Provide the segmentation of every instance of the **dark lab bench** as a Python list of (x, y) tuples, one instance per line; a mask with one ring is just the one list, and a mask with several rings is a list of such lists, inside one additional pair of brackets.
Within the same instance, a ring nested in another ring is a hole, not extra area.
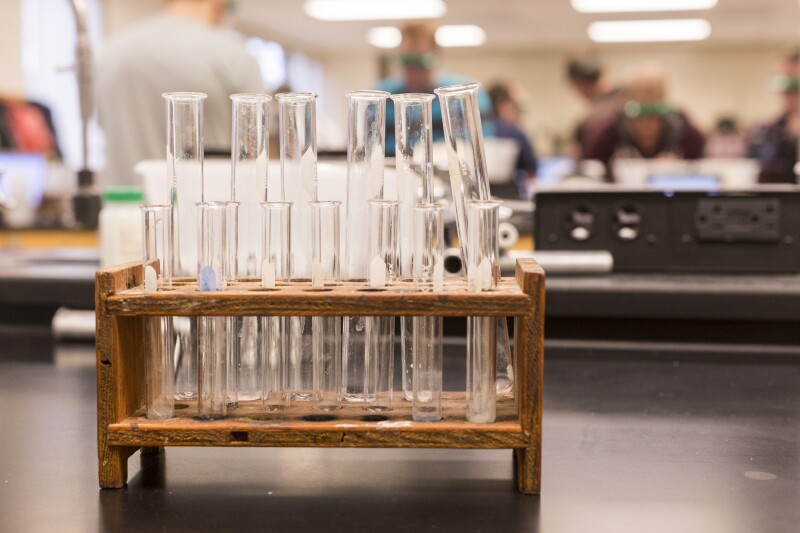
[[(53, 362), (0, 361), (0, 404), (10, 407), (0, 410), (0, 531), (212, 531), (549, 532), (582, 531), (625, 533), (698, 532), (707, 533), (796, 532), (800, 517), (800, 431), (800, 364), (758, 352), (731, 361), (701, 354), (667, 357), (649, 352), (608, 353), (590, 357), (562, 350), (546, 358), (543, 424), (543, 480), (541, 496), (524, 496), (515, 491), (511, 450), (204, 448), (168, 447), (162, 460), (136, 454), (129, 460), (130, 476), (127, 489), (99, 491), (97, 480), (94, 346), (56, 346), (56, 356), (37, 354)], [(462, 346), (445, 346), (445, 388), (464, 386)]]
[[(725, 532), (795, 532), (800, 521), (800, 361), (799, 357), (800, 276), (613, 275), (548, 278), (544, 404), (543, 483), (541, 496), (525, 496), (515, 492), (510, 450), (376, 450), (167, 448), (165, 461), (134, 455), (130, 460), (130, 486), (117, 492), (97, 490), (95, 357), (92, 344), (31, 344), (16, 358), (7, 339), (0, 339), (0, 404), (14, 407), (0, 411), (0, 531), (231, 531), (470, 531)], [(43, 335), (54, 307), (92, 308), (94, 265), (74, 264), (56, 268), (36, 266), (0, 271), (0, 309), (14, 330), (28, 312)], [(445, 354), (445, 389), (464, 387), (463, 346), (448, 341)]]
[(715, 351), (733, 353), (752, 351), (800, 355), (800, 275), (629, 274), (619, 274), (592, 276), (549, 276), (547, 280), (546, 336), (553, 348), (564, 346), (570, 349), (584, 348), (641, 349), (700, 351)]

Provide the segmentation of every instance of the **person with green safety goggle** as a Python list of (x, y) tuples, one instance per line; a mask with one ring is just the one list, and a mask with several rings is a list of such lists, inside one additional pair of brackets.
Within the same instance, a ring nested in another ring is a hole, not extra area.
[(798, 135), (800, 131), (800, 50), (794, 50), (783, 59), (780, 73), (772, 79), (772, 88), (774, 92), (779, 93), (782, 101), (782, 110), (777, 118), (753, 128), (748, 136), (747, 156), (758, 160), (761, 165), (759, 181), (763, 183), (797, 183)]
[(627, 84), (626, 91), (628, 99), (619, 112), (609, 118), (589, 142), (589, 148), (585, 158), (601, 160), (606, 166), (606, 179), (613, 180), (612, 163), (614, 159), (633, 158), (672, 158), (697, 159), (703, 156), (705, 141), (705, 137), (684, 113), (672, 107), (665, 99), (665, 79), (660, 70), (652, 65), (647, 65), (640, 68)]
[[(374, 88), (394, 94), (403, 93), (422, 93), (433, 94), (434, 88), (468, 83), (474, 80), (444, 72), (439, 67), (439, 48), (435, 36), (435, 27), (426, 22), (410, 22), (401, 28), (401, 41), (395, 57), (401, 69), (400, 75), (383, 79)], [(385, 147), (387, 156), (395, 156), (395, 147), (394, 107), (392, 101), (387, 101), (386, 114)], [(432, 101), (432, 135), (434, 142), (443, 140), (444, 135), (443, 131), (441, 111), (438, 99)], [(491, 102), (486, 91), (480, 90), (478, 94), (478, 101), (484, 125), (484, 136), (491, 136), (491, 131), (485, 124), (491, 113)]]

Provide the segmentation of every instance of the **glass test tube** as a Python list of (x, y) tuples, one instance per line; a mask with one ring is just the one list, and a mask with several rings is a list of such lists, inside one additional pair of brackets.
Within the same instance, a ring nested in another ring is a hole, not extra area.
[[(145, 338), (146, 408), (146, 418), (151, 419), (167, 419), (173, 417), (175, 388), (172, 317), (162, 316), (145, 318)], [(167, 205), (141, 206), (143, 225), (143, 251), (144, 291), (148, 293), (156, 292), (159, 287), (170, 288), (172, 280), (172, 205)]]
[[(469, 422), (489, 423), (494, 421), (496, 416), (496, 380), (497, 320), (493, 317), (468, 317), (467, 330), (467, 350), (466, 417)], [(477, 292), (496, 289), (499, 278), (499, 250), (498, 243), (499, 209), (500, 201), (475, 201), (467, 204), (470, 231), (467, 243), (471, 264), (468, 269), (468, 291)]]
[[(316, 93), (279, 93), (275, 97), (279, 104), (279, 138), (281, 170), (282, 195), (271, 193), (272, 199), (280, 198), (292, 203), (291, 216), (291, 277), (296, 278), (311, 278), (311, 203), (317, 199)], [(293, 389), (298, 385), (296, 373), (302, 360), (311, 357), (310, 335), (303, 334), (311, 326), (309, 317), (289, 317), (289, 334), (287, 364), (287, 384), (292, 400), (313, 400), (313, 389)]]
[[(366, 90), (362, 91), (350, 91), (345, 94), (348, 102), (347, 181), (347, 206), (343, 274), (346, 279), (366, 281), (369, 276), (368, 240), (369, 216), (369, 199), (383, 199), (386, 192), (384, 182), (386, 100), (391, 95), (387, 92)], [(343, 382), (345, 401), (364, 402), (364, 371), (366, 339), (365, 335), (366, 317), (343, 317)]]
[[(340, 409), (342, 397), (341, 343), (342, 325), (341, 316), (325, 316), (312, 318), (312, 349), (316, 379), (316, 408), (325, 411)], [(331, 283), (338, 283), (340, 279), (339, 249), (340, 245), (340, 202), (312, 202), (312, 287), (322, 290), (326, 282)]]
[[(238, 203), (238, 225), (229, 229), (229, 233), (235, 229), (237, 242), (236, 255), (232, 259), (231, 277), (236, 274), (237, 278), (255, 278), (260, 274), (261, 262), (260, 227), (254, 223), (260, 215), (261, 203), (267, 200), (267, 175), (269, 124), (268, 108), (271, 97), (264, 94), (235, 94), (230, 97), (232, 102), (231, 198)], [(263, 317), (230, 317), (231, 355), (228, 391), (233, 404), (243, 401), (260, 400), (262, 396), (265, 359), (264, 330), (266, 323)], [(229, 247), (230, 254), (234, 247)]]
[[(397, 198), (399, 202), (399, 268), (398, 277), (402, 279), (412, 279), (413, 231), (412, 209), (418, 203), (433, 204), (432, 123), (432, 100), (436, 97), (431, 94), (405, 93), (392, 95), (395, 121)], [(408, 401), (412, 400), (413, 323), (414, 317), (400, 317), (401, 338), (401, 373), (404, 396)]]
[[(434, 91), (440, 99), (452, 194), (463, 263), (468, 275), (471, 262), (468, 256), (469, 250), (466, 245), (469, 235), (467, 209), (466, 205), (469, 201), (490, 199), (490, 189), (487, 174), (478, 96), (480, 84), (472, 83), (438, 88)], [(510, 391), (513, 385), (513, 373), (507, 319), (503, 317), (496, 319), (497, 347), (498, 393), (505, 393)]]
[[(443, 364), (443, 316), (419, 316), (413, 317), (413, 358), (411, 366), (412, 384), (412, 418), (417, 421), (437, 421), (442, 419), (441, 405)], [(414, 282), (421, 291), (442, 292), (444, 275), (443, 258), (444, 241), (443, 234), (442, 204), (418, 204), (413, 209), (413, 235), (414, 249), (413, 258)]]
[[(265, 290), (274, 289), (277, 281), (289, 281), (291, 272), (291, 212), (292, 204), (287, 202), (262, 202), (262, 225), (263, 229), (261, 274), (262, 286)], [(288, 406), (289, 400), (286, 371), (287, 367), (289, 317), (263, 317), (265, 324), (263, 342), (265, 346), (265, 378), (262, 382), (264, 386), (263, 397), (264, 407), (269, 410), (280, 410)]]
[[(394, 340), (394, 330), (395, 320), (393, 316), (368, 316), (365, 323), (366, 341), (364, 383), (365, 402), (364, 408), (369, 411), (381, 412), (392, 409), (393, 392)], [(372, 200), (369, 205), (370, 219), (368, 248), (370, 260), (370, 287), (375, 290), (381, 290), (388, 284), (395, 283), (397, 268), (397, 241), (398, 201)]]
[[(224, 418), (227, 414), (228, 394), (227, 388), (228, 346), (228, 317), (205, 316), (198, 318), (198, 417), (204, 419)], [(197, 270), (198, 290), (202, 292), (222, 291), (226, 288), (230, 261), (228, 249), (228, 222), (236, 220), (236, 204), (231, 202), (200, 203), (198, 207), (200, 224), (198, 244), (198, 265)]]
[[(226, 336), (226, 351), (227, 357), (226, 370), (227, 380), (226, 389), (228, 408), (233, 409), (238, 407), (239, 395), (239, 370), (241, 366), (240, 358), (243, 354), (240, 349), (242, 344), (246, 344), (246, 340), (239, 338), (242, 334), (246, 335), (250, 334), (250, 329), (239, 330), (239, 317), (227, 317)], [(236, 284), (238, 280), (238, 225), (239, 217), (238, 212), (239, 204), (235, 202), (219, 202), (225, 205), (225, 264), (224, 268), (225, 282), (223, 289)]]
[[(166, 157), (170, 196), (168, 202), (173, 206), (173, 272), (175, 276), (190, 277), (196, 276), (198, 219), (197, 204), (204, 200), (203, 166), (204, 156), (202, 125), (204, 93), (163, 93), (166, 104), (166, 122), (167, 134)], [(191, 400), (197, 397), (197, 317), (173, 317), (173, 325), (175, 336), (175, 362), (176, 400)]]
[(439, 88), (434, 91), (440, 99), (454, 206), (456, 213), (456, 222), (464, 265), (469, 263), (468, 251), (465, 245), (469, 234), (466, 207), (467, 202), (475, 200), (490, 200), (490, 195), (484, 151), (482, 129), (478, 99), (479, 83), (466, 84)]
[(282, 183), (285, 190), (269, 194), (272, 200), (281, 199), (292, 203), (292, 241), (291, 245), (293, 277), (310, 278), (311, 243), (309, 237), (311, 230), (311, 208), (309, 204), (317, 199), (316, 93), (281, 93), (276, 95), (279, 105), (280, 156)]

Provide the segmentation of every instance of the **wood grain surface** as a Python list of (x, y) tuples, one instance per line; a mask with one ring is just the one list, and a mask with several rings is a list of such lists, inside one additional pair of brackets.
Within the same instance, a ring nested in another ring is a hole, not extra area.
[[(467, 294), (464, 279), (447, 279), (445, 293), (418, 292), (411, 284), (402, 282), (382, 291), (368, 291), (363, 283), (347, 282), (313, 291), (304, 280), (282, 284), (275, 290), (260, 290), (257, 280), (243, 280), (224, 292), (200, 293), (192, 279), (177, 280), (170, 289), (149, 295), (142, 292), (142, 266), (133, 265), (97, 272), (98, 453), (100, 486), (106, 488), (124, 486), (127, 476), (127, 459), (138, 447), (153, 453), (167, 446), (231, 446), (415, 447), (432, 448), (513, 448), (519, 492), (531, 494), (541, 491), (541, 465), (544, 308), (544, 271), (532, 260), (518, 260), (515, 279), (503, 279), (497, 291)], [(245, 316), (249, 315), (320, 316), (352, 315), (361, 316), (515, 316), (515, 350), (516, 380), (514, 394), (498, 398), (496, 422), (489, 424), (473, 424), (466, 421), (464, 392), (444, 393), (442, 422), (413, 422), (410, 403), (398, 397), (393, 410), (376, 419), (356, 403), (330, 413), (315, 411), (311, 405), (296, 404), (280, 412), (265, 411), (259, 402), (243, 402), (223, 420), (197, 420), (195, 406), (189, 403), (176, 406), (176, 418), (161, 421), (144, 419), (144, 363), (143, 330), (145, 317), (162, 315)]]
[(516, 411), (514, 398), (510, 396), (498, 398), (498, 420), (492, 424), (474, 424), (466, 421), (464, 415), (464, 392), (449, 392), (444, 394), (442, 406), (443, 420), (436, 422), (414, 422), (411, 415), (411, 402), (397, 398), (393, 410), (377, 414), (366, 411), (359, 404), (346, 404), (339, 410), (328, 412), (316, 411), (310, 403), (296, 402), (283, 411), (263, 411), (260, 402), (241, 402), (238, 408), (230, 410), (227, 419), (208, 421), (194, 419), (197, 407), (191, 403), (176, 411), (177, 417), (169, 420), (147, 420), (141, 411), (118, 423), (109, 425), (109, 442), (115, 445), (160, 446), (200, 445), (205, 446), (273, 446), (380, 447), (491, 448), (515, 448), (529, 445), (527, 436), (523, 433)]
[(223, 291), (201, 293), (194, 282), (186, 280), (177, 282), (172, 289), (146, 294), (138, 287), (108, 298), (108, 312), (117, 315), (205, 315), (226, 316), (259, 315), (284, 316), (462, 316), (523, 316), (531, 313), (532, 298), (522, 292), (514, 279), (506, 278), (500, 282), (498, 289), (479, 293), (467, 293), (465, 281), (458, 279), (447, 279), (444, 293), (420, 292), (413, 283), (400, 282), (383, 290), (371, 290), (366, 283), (349, 282), (328, 286), (323, 290), (313, 289), (309, 283), (297, 282), (279, 284), (274, 290), (264, 289), (256, 282), (242, 282)]

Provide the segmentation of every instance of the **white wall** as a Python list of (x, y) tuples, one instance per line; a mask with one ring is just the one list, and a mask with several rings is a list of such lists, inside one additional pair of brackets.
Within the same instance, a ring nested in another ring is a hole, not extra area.
[(3, 28), (0, 32), (0, 73), (0, 94), (14, 96), (24, 96), (24, 79), (22, 70), (21, 47), (21, 4), (21, 0), (5, 0), (0, 3), (0, 20), (4, 21)]

